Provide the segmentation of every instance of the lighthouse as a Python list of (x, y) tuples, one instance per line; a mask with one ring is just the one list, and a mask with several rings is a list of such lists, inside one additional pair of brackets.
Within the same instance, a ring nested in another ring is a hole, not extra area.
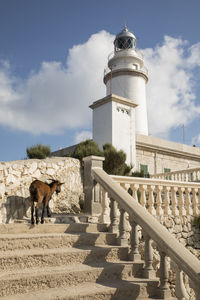
[(138, 105), (136, 109), (135, 121), (136, 125), (136, 133), (146, 135), (148, 135), (147, 107), (146, 104), (146, 84), (148, 80), (148, 74), (147, 69), (144, 65), (144, 59), (142, 53), (136, 48), (137, 44), (136, 37), (125, 26), (123, 30), (117, 35), (114, 41), (114, 52), (109, 56), (108, 65), (108, 71), (104, 77), (104, 82), (106, 85), (106, 94), (108, 95), (112, 93), (120, 96), (124, 97), (133, 101)]
[(136, 48), (137, 42), (136, 38), (133, 33), (128, 30), (126, 25), (123, 30), (117, 35), (114, 41), (114, 52), (108, 56), (108, 67), (104, 74), (104, 78), (103, 79), (106, 86), (106, 97), (94, 102), (90, 107), (93, 111), (93, 140), (97, 142), (100, 148), (106, 143), (109, 142), (118, 149), (123, 149), (127, 156), (127, 163), (132, 165), (134, 169), (136, 165), (136, 149), (135, 147), (136, 133), (144, 135), (148, 135), (147, 109), (146, 104), (146, 84), (148, 80), (147, 70), (144, 65), (144, 59), (142, 53)]

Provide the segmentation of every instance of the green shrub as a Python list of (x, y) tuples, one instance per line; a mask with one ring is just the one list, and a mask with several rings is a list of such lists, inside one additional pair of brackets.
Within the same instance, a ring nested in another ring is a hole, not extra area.
[(39, 144), (37, 144), (37, 145), (29, 147), (26, 149), (27, 157), (30, 159), (43, 159), (49, 156), (51, 152), (50, 146)]
[(77, 145), (74, 151), (71, 156), (78, 159), (82, 162), (83, 158), (92, 155), (99, 156), (103, 156), (105, 157), (105, 161), (103, 163), (103, 167), (105, 171), (109, 174), (116, 175), (128, 175), (130, 172), (132, 167), (127, 165), (125, 162), (126, 160), (126, 154), (121, 150), (118, 151), (112, 144), (108, 143), (104, 144), (103, 147), (103, 151), (100, 150), (97, 143), (91, 140), (87, 140)]
[(99, 156), (103, 156), (103, 152), (101, 151), (100, 150), (97, 143), (91, 140), (87, 140), (83, 142), (82, 142), (76, 146), (75, 150), (74, 151), (71, 156), (78, 159), (82, 162), (83, 158), (92, 155)]
[(105, 160), (103, 164), (103, 167), (105, 171), (109, 174), (116, 175), (129, 175), (130, 172), (132, 167), (127, 165), (125, 162), (126, 160), (126, 155), (124, 151), (123, 150), (119, 150), (119, 152), (112, 144), (108, 143), (107, 143), (103, 145), (103, 147)]

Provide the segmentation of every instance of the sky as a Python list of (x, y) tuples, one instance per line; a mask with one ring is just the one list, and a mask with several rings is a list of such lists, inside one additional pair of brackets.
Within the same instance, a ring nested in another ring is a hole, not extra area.
[(200, 23), (199, 13), (200, 9), (200, 1), (196, 0), (100, 0), (0, 0), (0, 161), (11, 161), (26, 158), (26, 148), (40, 143), (50, 146), (52, 151), (75, 144), (92, 136), (92, 112), (89, 105), (106, 95), (106, 90), (103, 81), (103, 73), (107, 63), (108, 56), (113, 50), (113, 42), (115, 35), (121, 31), (126, 23), (130, 31), (134, 32), (138, 42), (137, 47), (144, 53), (145, 63), (149, 72), (149, 80), (147, 86), (147, 99), (149, 130), (150, 135), (190, 145), (200, 146), (200, 37), (199, 33)]

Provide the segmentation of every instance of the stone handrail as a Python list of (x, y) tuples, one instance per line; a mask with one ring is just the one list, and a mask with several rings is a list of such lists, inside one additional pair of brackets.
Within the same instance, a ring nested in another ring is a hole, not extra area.
[(111, 176), (113, 180), (120, 184), (123, 188), (129, 192), (135, 200), (136, 200), (153, 215), (160, 216), (164, 215), (171, 216), (183, 216), (187, 215), (194, 216), (198, 216), (200, 212), (200, 184), (192, 182), (181, 182), (168, 180), (154, 179), (134, 177), (122, 176)]
[[(92, 177), (95, 183), (93, 190), (93, 201), (97, 203), (102, 189), (107, 193), (111, 201), (111, 206), (110, 215), (111, 217), (110, 232), (118, 232), (118, 226), (119, 226), (119, 235), (118, 240), (120, 245), (124, 245), (128, 244), (127, 238), (125, 234), (125, 211), (129, 216), (129, 221), (132, 229), (130, 238), (131, 242), (130, 257), (132, 260), (136, 260), (140, 257), (138, 249), (139, 244), (138, 229), (138, 224), (142, 229), (145, 242), (145, 264), (143, 274), (145, 278), (153, 278), (155, 274), (152, 265), (153, 258), (151, 241), (153, 240), (157, 245), (160, 255), (160, 269), (159, 273), (160, 279), (160, 284), (157, 293), (157, 297), (161, 299), (171, 299), (171, 293), (168, 286), (168, 275), (166, 257), (167, 255), (176, 264), (176, 286), (175, 293), (178, 300), (188, 299), (183, 282), (183, 271), (187, 274), (191, 282), (192, 287), (195, 291), (196, 299), (199, 299), (200, 291), (200, 261), (192, 254), (168, 232), (168, 230), (163, 226), (143, 207), (136, 201), (116, 182), (108, 174), (104, 172), (102, 168), (93, 166), (91, 169)], [(120, 210), (120, 224), (118, 225), (117, 218), (117, 204)]]
[(189, 182), (196, 181), (200, 182), (200, 168), (193, 168), (191, 169), (187, 169), (176, 171), (169, 172), (165, 173), (161, 173), (150, 175), (151, 178), (163, 179), (170, 180), (180, 181)]

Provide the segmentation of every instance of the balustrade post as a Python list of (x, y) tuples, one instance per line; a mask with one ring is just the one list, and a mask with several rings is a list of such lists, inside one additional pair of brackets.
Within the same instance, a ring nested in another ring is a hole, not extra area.
[(170, 297), (171, 295), (171, 293), (168, 284), (168, 272), (167, 265), (166, 254), (164, 252), (160, 251), (160, 268), (159, 272), (160, 282), (158, 293), (158, 297), (162, 299), (166, 299)]
[(126, 214), (124, 209), (122, 208), (118, 209), (120, 210), (120, 217), (119, 230), (118, 245), (123, 246), (128, 246), (128, 241), (126, 231), (126, 226), (127, 228), (126, 223), (127, 223), (126, 220)]
[(198, 189), (196, 188), (192, 188), (192, 196), (193, 212), (194, 216), (198, 216), (199, 215), (198, 200), (197, 195)]
[(185, 177), (186, 182), (190, 181), (189, 180), (189, 174), (187, 173), (186, 172)]
[(143, 233), (143, 234), (145, 242), (144, 256), (145, 258), (145, 266), (143, 272), (144, 278), (155, 278), (155, 272), (152, 265), (153, 259), (153, 251), (151, 243), (152, 242), (149, 235), (144, 232)]
[(187, 215), (191, 215), (192, 217), (193, 213), (191, 200), (190, 191), (191, 193), (191, 188), (186, 188), (185, 190), (186, 196), (185, 194), (185, 199), (186, 213)]
[(102, 168), (104, 159), (103, 157), (93, 156), (89, 156), (84, 158), (83, 157), (84, 165), (84, 192), (85, 196), (84, 207), (84, 212), (85, 212), (93, 216), (98, 216), (102, 213), (101, 200), (100, 193), (98, 192), (99, 188), (98, 189), (97, 185), (93, 179), (92, 174), (92, 168), (97, 167)]
[(131, 249), (129, 255), (129, 259), (133, 261), (140, 260), (141, 260), (141, 254), (140, 256), (138, 248), (139, 246), (139, 225), (134, 221), (132, 217), (129, 216), (129, 221), (131, 226), (130, 241)]
[(120, 183), (120, 185), (124, 190), (128, 191), (128, 188), (126, 183)]
[(185, 189), (181, 187), (178, 188), (179, 196), (179, 215), (181, 216), (185, 216), (186, 214), (185, 206), (184, 195), (183, 193)]
[(154, 207), (155, 199), (154, 201), (154, 196), (153, 191), (154, 193), (155, 186), (151, 185), (149, 186), (148, 187), (149, 196), (148, 203), (148, 209), (149, 213), (150, 213), (155, 216), (156, 215), (156, 211)]
[(117, 209), (117, 203), (113, 198), (109, 199), (111, 200), (110, 205), (110, 215), (111, 225), (110, 223), (109, 231), (112, 233), (118, 233), (118, 224), (117, 211), (118, 207)]
[(109, 201), (110, 203), (109, 198), (107, 193), (102, 187), (102, 213), (99, 219), (99, 222), (107, 224), (111, 223), (110, 222), (110, 212)]
[(175, 266), (176, 272), (176, 279), (175, 294), (178, 300), (184, 300), (189, 299), (188, 294), (187, 294), (183, 279), (183, 272), (177, 265)]
[(145, 208), (146, 208), (146, 201), (147, 203), (146, 198), (146, 192), (147, 186), (145, 185), (141, 185), (143, 184), (139, 185), (139, 187), (141, 194), (140, 204)]
[(170, 187), (166, 186), (164, 188), (164, 215), (171, 215), (171, 210), (169, 204), (170, 206), (170, 199), (169, 195)]
[(177, 192), (178, 188), (176, 187), (172, 187), (171, 192), (172, 209), (172, 214), (173, 216), (177, 216), (179, 215), (179, 211), (177, 207), (178, 203), (177, 196)]
[(133, 192), (132, 196), (138, 203), (138, 194), (137, 193), (139, 185), (133, 184), (131, 184), (130, 187)]
[(156, 212), (157, 216), (161, 216), (163, 215), (162, 202), (162, 198), (161, 194), (162, 190), (162, 186), (156, 186), (156, 194), (157, 192), (156, 201)]

